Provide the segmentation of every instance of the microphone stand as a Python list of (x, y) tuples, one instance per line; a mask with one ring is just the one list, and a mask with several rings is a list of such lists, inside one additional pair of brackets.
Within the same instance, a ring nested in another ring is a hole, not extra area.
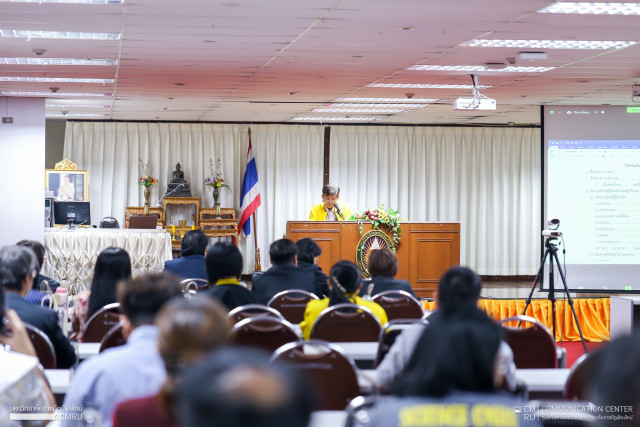
[(183, 187), (184, 185), (184, 183), (180, 183), (178, 186), (166, 194), (161, 197), (157, 206), (158, 207), (162, 207), (162, 203), (165, 197), (169, 196), (174, 193), (179, 189)]

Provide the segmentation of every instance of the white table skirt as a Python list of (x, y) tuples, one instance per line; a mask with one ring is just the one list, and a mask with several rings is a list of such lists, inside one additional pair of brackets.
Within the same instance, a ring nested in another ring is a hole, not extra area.
[(101, 251), (109, 247), (121, 247), (129, 253), (132, 265), (132, 272), (134, 276), (145, 272), (163, 270), (164, 262), (172, 258), (170, 234), (163, 230), (99, 229), (92, 228), (69, 230), (65, 228), (45, 228), (44, 245), (47, 251), (47, 257), (42, 273), (60, 282), (65, 278), (72, 284), (88, 283), (93, 273), (93, 269), (97, 258)]

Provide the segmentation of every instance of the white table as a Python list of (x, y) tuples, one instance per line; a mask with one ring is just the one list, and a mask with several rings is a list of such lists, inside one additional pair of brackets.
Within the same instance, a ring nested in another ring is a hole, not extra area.
[(99, 354), (99, 350), (102, 343), (77, 343), (77, 355), (79, 360), (83, 360)]
[(63, 228), (45, 228), (44, 245), (47, 251), (47, 256), (42, 273), (60, 282), (65, 278), (72, 284), (89, 283), (96, 260), (101, 251), (109, 247), (120, 247), (127, 251), (131, 257), (132, 272), (134, 276), (144, 272), (162, 270), (166, 261), (172, 259), (171, 242), (170, 234), (163, 230), (78, 228), (74, 230)]
[(526, 384), (529, 392), (562, 392), (564, 388), (570, 369), (516, 369), (516, 380)]
[(72, 371), (69, 369), (45, 369), (45, 375), (50, 385), (51, 389), (54, 394), (65, 394), (69, 387), (71, 379), (71, 375)]
[(374, 362), (376, 358), (378, 349), (378, 342), (335, 342), (331, 343), (343, 349), (346, 354), (356, 361)]
[(316, 411), (312, 412), (310, 421), (308, 427), (324, 427), (331, 426), (335, 427), (344, 426), (346, 422), (347, 418), (347, 412), (338, 410), (326, 410), (322, 411)]

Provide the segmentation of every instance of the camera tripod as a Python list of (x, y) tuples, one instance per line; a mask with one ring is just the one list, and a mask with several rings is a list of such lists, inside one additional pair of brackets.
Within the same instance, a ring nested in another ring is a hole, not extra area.
[(556, 340), (555, 290), (554, 269), (554, 262), (561, 278), (566, 296), (578, 329), (579, 334), (584, 348), (585, 354), (588, 353), (586, 344), (576, 312), (574, 307), (574, 303), (570, 295), (564, 273), (560, 264), (557, 254), (557, 247), (554, 243), (556, 237), (547, 237), (545, 240), (545, 251), (541, 261), (539, 269), (528, 297), (522, 314), (525, 315), (528, 307), (530, 305), (535, 288), (542, 276), (546, 259), (549, 258), (549, 288), (548, 299), (551, 303), (553, 336)]

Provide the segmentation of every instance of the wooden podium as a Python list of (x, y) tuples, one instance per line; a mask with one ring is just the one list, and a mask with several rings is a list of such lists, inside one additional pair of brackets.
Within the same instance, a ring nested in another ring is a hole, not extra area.
[[(409, 280), (416, 294), (421, 297), (435, 297), (439, 279), (446, 270), (460, 262), (460, 223), (401, 222), (401, 237), (396, 253), (399, 260), (399, 269), (396, 278)], [(324, 272), (328, 274), (331, 266), (336, 262), (343, 259), (356, 262), (357, 247), (361, 237), (356, 221), (333, 222), (315, 221), (288, 221), (287, 226), (287, 233), (286, 237), (294, 241), (307, 237), (312, 238), (322, 249), (319, 264)], [(368, 222), (363, 225), (364, 233), (372, 229)]]

